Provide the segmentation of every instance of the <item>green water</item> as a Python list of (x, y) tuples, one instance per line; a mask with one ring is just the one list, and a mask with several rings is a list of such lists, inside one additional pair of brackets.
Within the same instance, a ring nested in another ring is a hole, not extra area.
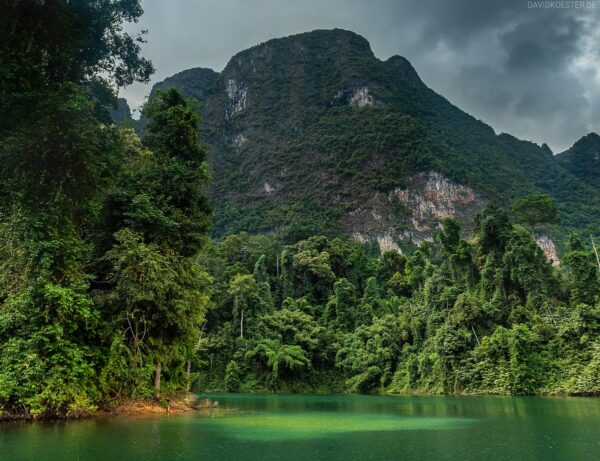
[(65, 423), (23, 424), (7, 424), (0, 426), (0, 461), (38, 460), (53, 461), (88, 460), (92, 461), (149, 460), (356, 460), (544, 460), (600, 460), (600, 399), (550, 398), (339, 396), (295, 395), (291, 396), (226, 394), (210, 396), (219, 400), (221, 410), (211, 415), (181, 415), (150, 418), (108, 418)]

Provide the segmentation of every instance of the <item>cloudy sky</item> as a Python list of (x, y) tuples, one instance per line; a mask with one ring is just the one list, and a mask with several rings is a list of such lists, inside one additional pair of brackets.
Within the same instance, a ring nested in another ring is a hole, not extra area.
[[(398, 53), (410, 60), (426, 84), (464, 110), (494, 127), (497, 132), (507, 132), (538, 143), (547, 142), (555, 152), (562, 151), (587, 132), (600, 130), (600, 0), (562, 2), (517, 0), (219, 0), (141, 0), (146, 13), (138, 25), (127, 28), (133, 31), (143, 28), (149, 30), (143, 54), (152, 60), (157, 70), (152, 83), (190, 67), (207, 67), (221, 71), (232, 54), (268, 39), (323, 28), (344, 28), (363, 35), (370, 43), (375, 55), (383, 60)], [(139, 106), (149, 91), (149, 86), (137, 84), (121, 91), (133, 107)]]

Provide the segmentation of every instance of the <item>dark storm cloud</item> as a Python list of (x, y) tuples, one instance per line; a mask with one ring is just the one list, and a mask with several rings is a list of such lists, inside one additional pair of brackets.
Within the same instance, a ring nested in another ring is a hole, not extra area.
[[(563, 150), (588, 131), (600, 130), (600, 69), (598, 52), (600, 43), (600, 0), (570, 5), (553, 3), (543, 8), (532, 8), (534, 2), (526, 0), (257, 0), (148, 0), (143, 2), (145, 14), (140, 26), (150, 30), (145, 54), (152, 59), (158, 70), (153, 81), (158, 81), (183, 69), (200, 66), (221, 70), (234, 53), (268, 39), (315, 29), (338, 27), (355, 31), (369, 40), (376, 55), (383, 59), (395, 54), (407, 56), (428, 85), (464, 110), (483, 120), (495, 128), (538, 143), (547, 142), (556, 151)], [(124, 94), (136, 107), (149, 91), (148, 87), (136, 85), (125, 90)]]

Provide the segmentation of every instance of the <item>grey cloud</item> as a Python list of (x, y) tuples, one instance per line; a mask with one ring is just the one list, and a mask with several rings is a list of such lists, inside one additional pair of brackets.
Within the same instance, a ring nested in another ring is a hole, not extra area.
[(552, 69), (560, 72), (572, 59), (578, 55), (582, 36), (585, 31), (585, 27), (582, 19), (569, 16), (560, 17), (556, 18), (541, 17), (521, 23), (502, 37), (502, 45), (507, 48), (509, 55), (507, 63), (509, 69), (519, 70), (524, 69)]
[[(355, 31), (369, 40), (376, 55), (384, 59), (396, 53), (410, 60), (425, 82), (462, 109), (483, 120), (496, 129), (539, 143), (546, 142), (556, 151), (561, 151), (590, 130), (599, 130), (600, 79), (598, 73), (600, 9), (531, 9), (526, 0), (172, 0), (147, 0), (142, 3), (146, 12), (139, 26), (149, 29), (149, 42), (144, 51), (158, 69), (153, 81), (158, 81), (181, 70), (199, 66), (221, 70), (233, 54), (268, 39), (320, 28), (343, 28)], [(122, 92), (136, 107), (150, 90), (147, 86), (135, 85)]]

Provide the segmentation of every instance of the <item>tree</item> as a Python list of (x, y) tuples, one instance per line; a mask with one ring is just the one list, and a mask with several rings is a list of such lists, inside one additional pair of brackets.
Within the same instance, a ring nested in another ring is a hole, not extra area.
[[(186, 100), (173, 88), (156, 95), (145, 107), (143, 113), (148, 120), (150, 133), (144, 143), (149, 149), (138, 145), (132, 152), (114, 189), (106, 199), (106, 209), (110, 210), (104, 229), (115, 241), (112, 248), (103, 258), (110, 263), (106, 281), (111, 284), (103, 295), (122, 320), (122, 326), (134, 350), (138, 350), (138, 331), (144, 331), (146, 359), (153, 359), (155, 366), (154, 379), (155, 395), (160, 395), (161, 377), (167, 367), (172, 366), (170, 380), (175, 387), (183, 377), (183, 373), (175, 373), (176, 365), (194, 355), (199, 333), (199, 326), (207, 307), (206, 276), (193, 259), (206, 241), (210, 218), (210, 211), (203, 191), (207, 180), (203, 151), (197, 144), (198, 124), (199, 120)], [(180, 143), (173, 144), (176, 137)]]
[(527, 302), (531, 308), (539, 308), (544, 304), (543, 300), (555, 291), (552, 275), (552, 265), (541, 249), (530, 237), (523, 228), (515, 228), (509, 241), (502, 261), (507, 276), (507, 280), (511, 282), (507, 287), (523, 302)]
[(448, 259), (457, 252), (460, 241), (460, 224), (455, 219), (447, 218), (442, 222), (442, 230), (438, 234), (438, 239), (442, 246), (442, 256)]
[[(165, 249), (154, 243), (146, 244), (140, 235), (125, 229), (116, 234), (118, 243), (105, 255), (113, 268), (108, 279), (115, 287), (108, 295), (109, 300), (127, 307), (119, 316), (124, 328), (125, 336), (130, 339), (131, 348), (143, 367), (149, 359), (155, 362), (154, 382), (156, 396), (160, 395), (162, 373), (168, 366), (184, 362), (195, 349), (199, 334), (199, 326), (203, 318), (208, 302), (206, 291), (208, 281), (206, 276), (192, 260)], [(171, 375), (171, 380), (176, 383), (182, 376)], [(136, 367), (137, 360), (130, 365)]]
[(324, 340), (325, 328), (317, 323), (312, 316), (297, 310), (292, 310), (283, 308), (270, 314), (264, 315), (260, 318), (260, 336), (264, 338), (275, 339), (279, 341), (283, 344), (297, 345), (310, 354), (320, 355), (325, 345)]
[(244, 328), (245, 314), (247, 318), (249, 308), (257, 302), (259, 292), (256, 280), (250, 275), (236, 275), (231, 281), (229, 291), (230, 295), (234, 297), (234, 317), (239, 320), (239, 328), (240, 338), (244, 339)]
[[(0, 404), (3, 410), (23, 412), (34, 417), (76, 415), (93, 409), (102, 398), (98, 377), (107, 348), (106, 331), (110, 331), (103, 314), (90, 295), (92, 243), (88, 237), (93, 233), (102, 190), (112, 184), (124, 140), (121, 132), (111, 125), (104, 106), (113, 98), (117, 87), (137, 81), (147, 81), (152, 69), (151, 64), (139, 55), (139, 41), (122, 30), (122, 23), (136, 20), (142, 12), (138, 1), (90, 2), (24, 0), (3, 2), (0, 18), (0, 223), (2, 251), (10, 254), (10, 260), (0, 263), (0, 310), (4, 326), (0, 332), (0, 393), (5, 397)], [(15, 278), (11, 271), (18, 267), (20, 276)]]
[(475, 221), (475, 234), (479, 241), (479, 246), (482, 253), (485, 254), (494, 252), (503, 251), (505, 246), (509, 239), (511, 230), (512, 230), (508, 216), (504, 210), (494, 205), (487, 205), (481, 213), (476, 216)]
[(361, 316), (359, 310), (360, 307), (357, 301), (355, 287), (346, 278), (342, 278), (334, 283), (334, 294), (329, 301), (327, 305), (327, 319), (333, 322), (337, 327), (347, 331), (353, 331)]
[(378, 262), (377, 275), (377, 280), (381, 286), (385, 286), (388, 281), (397, 273), (404, 274), (407, 261), (406, 257), (397, 251), (392, 250), (384, 253)]
[(3, 1), (0, 21), (0, 130), (12, 129), (24, 120), (35, 120), (38, 107), (47, 97), (49, 93), (60, 92), (69, 84), (87, 88), (97, 99), (105, 102), (113, 96), (113, 89), (131, 84), (135, 81), (147, 82), (153, 70), (152, 63), (140, 56), (140, 45), (143, 41), (143, 33), (135, 36), (123, 31), (123, 22), (136, 22), (143, 12), (139, 0), (122, 0), (107, 2), (97, 2), (58, 0), (50, 1), (22, 0), (18, 1)]
[(229, 392), (238, 392), (240, 388), (241, 382), (240, 376), (241, 372), (237, 363), (232, 359), (227, 365), (225, 373), (225, 380), (224, 378), (225, 389)]
[(260, 339), (255, 347), (247, 353), (246, 359), (260, 358), (266, 361), (266, 365), (271, 369), (271, 383), (275, 386), (284, 371), (288, 371), (292, 372), (310, 367), (310, 361), (306, 352), (301, 347), (296, 345), (282, 344), (276, 340), (266, 339)]
[(284, 266), (284, 283), (292, 285), (292, 293), (285, 293), (294, 297), (295, 292), (301, 292), (308, 291), (309, 302), (320, 302), (327, 299), (331, 291), (332, 284), (335, 280), (335, 276), (330, 263), (330, 254), (326, 251), (321, 251), (320, 248), (313, 246), (314, 242), (306, 241), (302, 241), (297, 244), (292, 255), (285, 253), (282, 261)]
[(595, 257), (599, 272), (600, 270), (600, 257), (595, 243), (594, 234), (594, 230), (593, 226), (589, 226), (588, 225), (587, 230), (589, 234), (592, 247)]
[(262, 310), (269, 311), (273, 310), (274, 306), (269, 279), (265, 264), (265, 256), (261, 255), (254, 267), (253, 276), (257, 283)]
[(600, 283), (599, 281), (600, 271), (595, 263), (594, 257), (591, 252), (586, 250), (579, 236), (575, 233), (570, 235), (569, 250), (564, 257), (562, 262), (566, 270), (566, 284), (569, 291), (571, 303), (575, 305), (582, 303), (592, 306), (600, 295)]
[(353, 391), (368, 392), (374, 388), (387, 384), (391, 378), (395, 370), (401, 346), (410, 336), (403, 317), (393, 315), (387, 315), (373, 319), (373, 324), (366, 326), (359, 326), (353, 333), (346, 336), (343, 344), (336, 357), (336, 366), (345, 371), (349, 377), (345, 384)]
[(530, 228), (532, 235), (533, 235), (536, 227), (542, 224), (556, 224), (560, 222), (560, 218), (556, 206), (554, 199), (548, 195), (544, 194), (531, 194), (526, 197), (518, 199), (513, 203), (513, 210), (517, 222), (523, 224), (527, 224)]

